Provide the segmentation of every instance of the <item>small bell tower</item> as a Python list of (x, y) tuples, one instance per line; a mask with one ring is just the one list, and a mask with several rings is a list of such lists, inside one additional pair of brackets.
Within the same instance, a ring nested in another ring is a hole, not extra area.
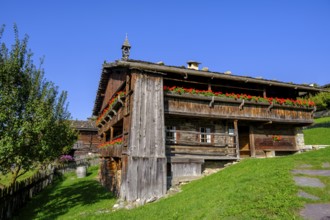
[(126, 33), (126, 37), (124, 42), (121, 48), (122, 50), (122, 60), (128, 60), (129, 58), (131, 45), (129, 43), (127, 34)]

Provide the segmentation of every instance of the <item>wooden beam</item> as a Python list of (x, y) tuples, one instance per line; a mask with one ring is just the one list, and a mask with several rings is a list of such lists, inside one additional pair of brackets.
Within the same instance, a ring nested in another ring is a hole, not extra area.
[(267, 112), (271, 112), (271, 110), (274, 106), (274, 102), (272, 102), (270, 106), (267, 108)]
[(234, 120), (234, 129), (235, 133), (236, 137), (235, 135), (236, 149), (237, 159), (240, 159), (239, 145), (238, 130), (238, 120)]
[(119, 101), (122, 105), (123, 107), (124, 105), (124, 104), (122, 100), (121, 99), (120, 95), (118, 95), (118, 103)]
[(114, 128), (112, 127), (110, 127), (110, 140), (113, 140), (114, 132)]
[(110, 111), (114, 113), (114, 115), (117, 115), (117, 112), (113, 109)]
[(210, 83), (208, 83), (208, 91), (212, 91), (212, 84)]
[[(227, 85), (210, 83), (198, 81), (190, 80), (175, 79), (175, 78), (164, 77), (164, 80), (173, 81), (183, 82), (191, 84), (195, 84), (211, 86), (211, 88), (214, 87), (219, 87), (235, 89), (239, 89), (253, 91), (263, 91), (262, 89), (254, 88), (243, 87), (237, 86), (231, 86)], [(187, 76), (188, 78), (188, 75)]]
[(213, 108), (214, 102), (214, 96), (212, 96), (212, 99), (210, 103), (209, 104), (210, 109), (212, 106)]
[(222, 115), (218, 115), (202, 114), (194, 112), (187, 112), (167, 110), (167, 111), (163, 112), (167, 115), (173, 115), (191, 117), (209, 118), (222, 119), (236, 119), (248, 121), (262, 122), (267, 123), (271, 122), (274, 123), (296, 124), (307, 125), (309, 125), (313, 123), (313, 119), (308, 120), (292, 119), (281, 119), (279, 116), (278, 119), (277, 119), (262, 117), (263, 118), (243, 116), (245, 115), (240, 116), (232, 115), (234, 116)]
[(245, 100), (243, 99), (241, 104), (239, 106), (239, 110), (243, 110), (243, 105), (244, 107)]
[(254, 128), (253, 126), (249, 126), (249, 137), (250, 147), (251, 157), (256, 157), (255, 145), (254, 138)]
[(188, 79), (188, 75), (185, 71), (185, 74), (184, 79)]

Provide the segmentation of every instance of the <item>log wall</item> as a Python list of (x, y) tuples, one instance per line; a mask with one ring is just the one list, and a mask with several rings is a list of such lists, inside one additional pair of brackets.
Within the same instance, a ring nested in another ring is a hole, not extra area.
[[(166, 127), (175, 127), (175, 130), (166, 130), (166, 133), (175, 133), (175, 140), (166, 138), (166, 149), (167, 157), (180, 157), (204, 159), (234, 159), (237, 155), (235, 141), (235, 135), (228, 135), (228, 123), (233, 127), (233, 122), (226, 122), (226, 120), (220, 120), (204, 118), (194, 118), (166, 116), (165, 123)], [(200, 139), (201, 134), (200, 129), (201, 127), (210, 128), (211, 133), (209, 135), (209, 143), (202, 143)]]
[(87, 154), (89, 153), (98, 153), (98, 148), (96, 147), (100, 144), (100, 140), (97, 131), (79, 131), (78, 140), (74, 145), (73, 148), (74, 152), (74, 156), (76, 159), (83, 158), (89, 155)]
[(102, 105), (101, 110), (105, 108), (106, 107), (108, 102), (113, 95), (114, 95), (117, 90), (122, 84), (125, 81), (126, 77), (124, 70), (114, 70), (110, 72), (109, 71), (110, 77), (107, 86)]
[[(270, 151), (279, 151), (294, 152), (299, 150), (296, 143), (296, 128), (291, 126), (283, 125), (266, 125), (262, 126), (258, 126), (254, 127), (253, 131), (254, 135), (254, 144), (257, 157), (258, 156), (265, 156), (265, 152)], [(279, 140), (274, 139), (275, 135), (281, 139)]]
[(162, 78), (150, 76), (142, 74), (132, 74), (134, 84), (132, 109), (131, 113), (131, 125), (129, 133), (129, 142), (127, 152), (127, 158), (125, 158), (127, 164), (123, 164), (123, 171), (120, 197), (128, 201), (133, 201), (139, 199), (144, 201), (150, 198), (163, 196), (166, 192), (166, 168), (165, 145), (164, 130), (163, 83)]

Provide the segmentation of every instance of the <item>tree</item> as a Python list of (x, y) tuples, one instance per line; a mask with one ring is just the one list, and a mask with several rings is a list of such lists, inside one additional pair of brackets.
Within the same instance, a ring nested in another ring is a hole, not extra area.
[(329, 109), (330, 107), (330, 90), (329, 92), (325, 91), (326, 92), (321, 92), (316, 94), (316, 95), (310, 97), (311, 100), (314, 101), (319, 111), (320, 110)]
[(10, 50), (7, 48), (6, 44), (2, 42), (2, 38), (5, 27), (0, 28), (0, 131), (0, 171), (2, 174), (13, 173), (12, 185), (19, 176), (36, 167), (51, 162), (61, 154), (70, 149), (77, 137), (76, 132), (71, 128), (68, 120), (70, 117), (66, 104), (67, 92), (59, 92), (57, 87), (51, 82), (44, 79), (44, 70), (41, 68), (42, 60), (39, 69), (34, 64), (32, 58), (32, 52), (27, 49), (28, 37), (26, 36), (21, 40), (19, 39), (17, 26), (14, 24), (15, 41)]

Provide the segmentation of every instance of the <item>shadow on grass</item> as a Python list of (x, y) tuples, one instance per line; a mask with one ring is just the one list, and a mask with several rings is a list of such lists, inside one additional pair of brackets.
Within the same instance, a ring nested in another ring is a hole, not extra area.
[[(21, 211), (14, 219), (55, 219), (66, 213), (71, 209), (77, 206), (78, 207), (89, 205), (99, 202), (102, 200), (109, 200), (114, 198), (112, 194), (99, 184), (96, 180), (92, 179), (86, 179), (77, 181), (71, 185), (67, 186), (62, 186), (63, 178), (58, 178), (52, 186), (43, 191), (42, 193), (37, 196), (25, 207)], [(90, 176), (93, 173), (89, 173)], [(63, 179), (69, 178), (71, 177), (67, 177)]]

